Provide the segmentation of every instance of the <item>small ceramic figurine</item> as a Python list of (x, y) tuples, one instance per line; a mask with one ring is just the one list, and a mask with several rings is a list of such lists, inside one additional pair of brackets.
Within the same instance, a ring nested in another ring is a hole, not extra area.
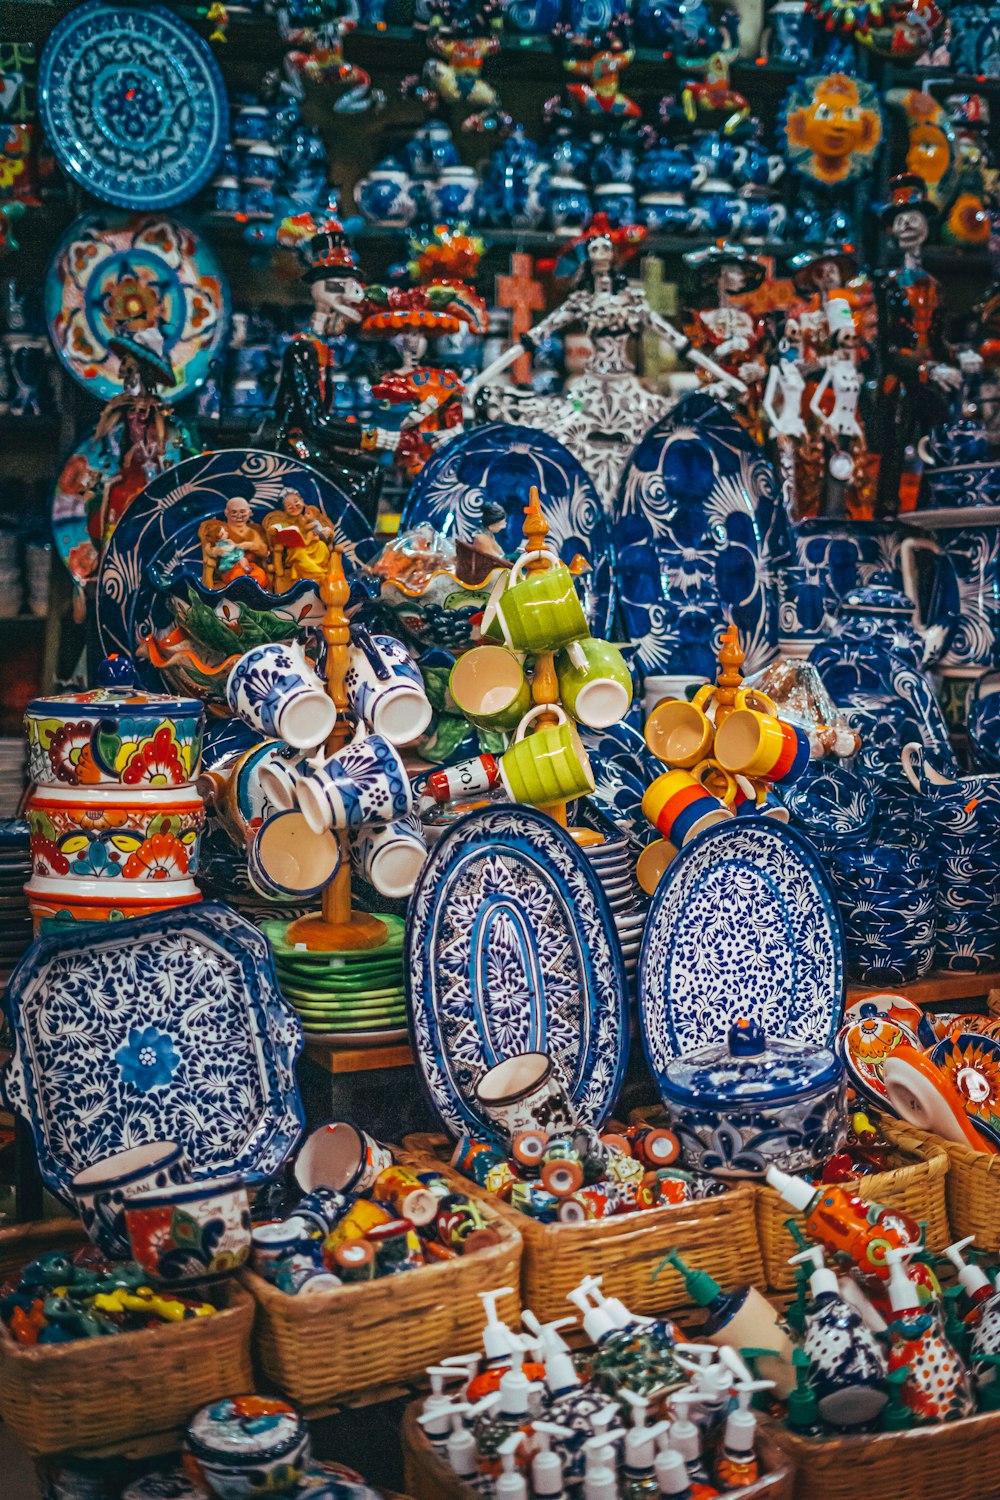
[(117, 428), (121, 455), (117, 478), (106, 486), (101, 511), (100, 538), (102, 546), (106, 545), (114, 528), (131, 501), (166, 464), (164, 460), (168, 436), (168, 412), (158, 394), (158, 388), (172, 386), (177, 382), (174, 370), (164, 352), (162, 333), (153, 327), (129, 333), (123, 331), (109, 341), (109, 347), (118, 359), (123, 391), (108, 402), (99, 418), (95, 435), (98, 440), (109, 440)]
[(614, 26), (602, 34), (571, 34), (566, 39), (569, 50), (563, 59), (564, 70), (576, 81), (567, 85), (567, 93), (580, 114), (592, 120), (623, 119), (637, 119), (642, 115), (639, 105), (620, 90), (620, 76), (634, 60), (634, 49), (629, 46), (627, 35), (629, 23), (625, 17), (614, 18)]
[(905, 173), (892, 179), (890, 200), (880, 209), (881, 221), (903, 256), (903, 266), (880, 274), (876, 282), (884, 374), (879, 400), (881, 465), (879, 479), (879, 500), (883, 512), (892, 516), (897, 511), (904, 456), (908, 447), (914, 448), (921, 437), (946, 418), (965, 377), (980, 372), (983, 358), (973, 350), (955, 351), (945, 338), (940, 284), (922, 265), (922, 249), (937, 214), (919, 178)]
[(264, 519), (263, 530), (271, 551), (275, 592), (284, 592), (300, 579), (309, 578), (321, 581), (328, 575), (330, 559), (330, 541), (334, 535), (333, 527), (318, 507), (306, 504), (301, 494), (292, 488), (281, 495), (281, 509), (270, 512)]
[[(586, 468), (608, 509), (612, 506), (631, 447), (669, 410), (673, 399), (647, 390), (640, 382), (628, 351), (629, 338), (648, 329), (725, 387), (742, 391), (742, 380), (694, 346), (674, 326), (651, 308), (642, 288), (629, 284), (621, 263), (645, 232), (635, 227), (612, 231), (605, 216), (599, 214), (557, 263), (556, 273), (575, 277), (575, 286), (565, 300), (481, 373), (468, 387), (470, 397), (482, 389), (482, 402), (488, 417), (543, 428), (564, 443)], [(584, 327), (593, 348), (583, 374), (577, 377), (562, 396), (542, 396), (493, 383), (526, 350), (532, 353), (547, 335), (576, 323)]]
[(321, 10), (322, 18), (319, 25), (303, 25), (290, 18), (294, 11), (284, 7), (278, 12), (280, 38), (287, 48), (283, 69), (286, 80), (301, 98), (304, 93), (304, 82), (342, 89), (332, 106), (336, 113), (355, 113), (385, 106), (385, 97), (380, 89), (372, 89), (370, 76), (365, 70), (346, 61), (344, 54), (344, 39), (356, 26), (356, 8), (351, 0), (336, 4), (324, 0)]
[(415, 95), (429, 108), (436, 108), (440, 103), (465, 106), (479, 112), (479, 120), (498, 115), (499, 102), (496, 92), (481, 76), (484, 62), (499, 50), (502, 15), (500, 0), (432, 0), (430, 23), (427, 28), (427, 46), (436, 55), (425, 62), (420, 79), (408, 78), (402, 83), (403, 92)]
[(699, 305), (693, 313), (687, 331), (694, 345), (705, 351), (709, 350), (730, 377), (730, 383), (740, 382), (744, 388), (739, 397), (736, 411), (757, 441), (761, 440), (760, 419), (764, 381), (767, 371), (763, 356), (765, 324), (736, 299), (758, 287), (765, 278), (765, 265), (741, 247), (724, 243), (684, 255), (685, 263), (695, 275), (694, 299)]
[[(732, 135), (744, 121), (750, 118), (751, 108), (748, 100), (730, 84), (728, 62), (723, 54), (715, 54), (710, 60), (703, 80), (685, 82), (681, 98), (685, 116), (691, 125), (702, 123), (712, 127), (715, 123), (713, 117), (722, 116), (721, 132), (727, 136)], [(708, 116), (703, 121), (700, 116)]]
[(216, 587), (233, 581), (241, 576), (249, 576), (263, 588), (268, 588), (268, 576), (260, 561), (268, 558), (268, 545), (263, 530), (251, 520), (251, 507), (246, 500), (234, 496), (226, 502), (224, 518), (214, 518), (201, 523), (199, 530), (203, 559), (203, 580), (207, 587)]
[[(811, 397), (809, 408), (827, 445), (826, 464), (830, 481), (825, 512), (829, 517), (846, 515), (846, 488), (853, 483), (865, 454), (865, 435), (858, 419), (858, 407), (863, 383), (858, 364), (858, 337), (850, 308), (842, 300), (830, 304), (831, 312), (836, 312), (836, 320), (831, 326), (834, 348), (822, 376)], [(827, 390), (833, 395), (833, 405), (828, 411), (824, 404)]]
[(825, 187), (837, 187), (871, 171), (883, 131), (882, 117), (875, 85), (844, 73), (798, 79), (787, 94), (783, 108), (783, 120), (790, 166)]

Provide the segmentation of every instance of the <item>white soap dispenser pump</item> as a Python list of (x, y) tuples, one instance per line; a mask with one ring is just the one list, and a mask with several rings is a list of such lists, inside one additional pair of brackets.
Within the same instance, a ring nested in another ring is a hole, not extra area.
[(531, 1465), (531, 1485), (535, 1500), (566, 1500), (562, 1457), (552, 1447), (553, 1441), (569, 1439), (573, 1435), (571, 1429), (555, 1423), (540, 1421), (533, 1424), (533, 1435), (538, 1447)]
[(613, 1444), (624, 1436), (624, 1429), (617, 1428), (596, 1435), (585, 1442), (586, 1468), (584, 1477), (583, 1500), (620, 1500), (620, 1496), (615, 1465), (615, 1450)]
[(502, 1466), (502, 1472), (496, 1481), (494, 1492), (496, 1500), (528, 1500), (528, 1489), (526, 1480), (516, 1467), (518, 1455), (523, 1439), (521, 1433), (513, 1433), (501, 1445), (498, 1451)]

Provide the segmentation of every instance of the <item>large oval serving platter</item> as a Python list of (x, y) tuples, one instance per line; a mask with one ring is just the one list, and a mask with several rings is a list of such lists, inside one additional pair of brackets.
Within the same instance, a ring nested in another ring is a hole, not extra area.
[(666, 1062), (700, 1046), (725, 1039), (732, 1024), (741, 1017), (758, 1023), (768, 1035), (831, 1046), (840, 1022), (844, 996), (843, 936), (835, 899), (814, 849), (802, 836), (769, 820), (738, 819), (710, 828), (684, 849), (669, 868), (655, 893), (645, 928), (639, 968), (639, 1007), (645, 1050), (655, 1077), (661, 1078)]
[(514, 556), (523, 540), (524, 512), (532, 485), (538, 488), (542, 510), (549, 527), (547, 542), (567, 564), (579, 553), (590, 563), (590, 570), (576, 581), (592, 633), (606, 638), (611, 624), (613, 601), (613, 554), (610, 530), (597, 490), (577, 458), (562, 443), (536, 428), (492, 422), (456, 437), (424, 466), (414, 483), (402, 512), (401, 533), (426, 523), (454, 538), (472, 543), (480, 529), (483, 502), (499, 503), (507, 513), (507, 525), (497, 540), (507, 556)]
[(454, 1134), (492, 1128), (474, 1098), (476, 1082), (491, 1067), (508, 1056), (536, 1049), (555, 1056), (581, 1119), (599, 1126), (612, 1110), (629, 1053), (628, 994), (621, 952), (607, 899), (575, 842), (547, 815), (532, 808), (505, 806), (473, 813), (456, 823), (434, 847), (411, 898), (406, 931), (407, 976), (414, 1046), (433, 1105)]
[(301, 1023), (281, 998), (267, 941), (252, 925), (224, 904), (204, 903), (159, 915), (87, 927), (86, 942), (75, 927), (39, 939), (13, 974), (4, 997), (16, 1044), (2, 1081), (7, 1103), (31, 1125), (41, 1175), (49, 1190), (69, 1202), (71, 1178), (82, 1169), (140, 1142), (174, 1139), (183, 1146), (194, 1178), (237, 1173), (251, 1186), (273, 1177), (298, 1141), (304, 1121), (294, 1064), (302, 1045)]

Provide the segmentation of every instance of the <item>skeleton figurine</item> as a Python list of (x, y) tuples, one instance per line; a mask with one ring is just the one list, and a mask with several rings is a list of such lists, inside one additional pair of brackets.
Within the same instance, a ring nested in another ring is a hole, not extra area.
[[(829, 304), (834, 347), (821, 379), (811, 398), (810, 411), (818, 423), (827, 448), (828, 498), (824, 513), (831, 517), (846, 516), (846, 489), (855, 476), (856, 467), (865, 454), (865, 434), (857, 416), (863, 381), (858, 367), (859, 343), (852, 313), (846, 302), (834, 301)], [(832, 393), (833, 405), (828, 411), (823, 401), (827, 391)]]
[[(628, 351), (629, 338), (649, 329), (724, 386), (742, 392), (742, 381), (692, 346), (689, 340), (651, 308), (642, 289), (630, 285), (617, 259), (641, 240), (642, 230), (611, 230), (605, 215), (597, 215), (586, 233), (574, 243), (557, 264), (556, 275), (576, 276), (576, 286), (559, 306), (488, 367), (468, 387), (470, 397), (481, 391), (481, 405), (487, 417), (542, 428), (565, 444), (589, 473), (608, 512), (613, 507), (620, 479), (634, 444), (673, 406), (673, 399), (647, 390), (638, 377)], [(584, 372), (559, 396), (544, 396), (493, 383), (526, 350), (532, 353), (547, 336), (575, 325), (584, 329), (593, 347)]]
[(729, 381), (742, 387), (736, 413), (757, 440), (761, 440), (761, 409), (764, 381), (767, 371), (763, 356), (765, 328), (762, 320), (735, 299), (759, 287), (766, 273), (764, 265), (741, 247), (721, 243), (686, 255), (683, 259), (695, 277), (695, 298), (701, 305), (694, 313), (687, 330), (692, 342), (701, 350), (710, 350), (722, 366)]

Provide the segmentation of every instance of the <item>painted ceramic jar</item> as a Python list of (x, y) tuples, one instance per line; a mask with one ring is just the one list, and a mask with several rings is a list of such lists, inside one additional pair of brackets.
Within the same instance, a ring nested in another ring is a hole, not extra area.
[(129, 881), (178, 881), (196, 873), (201, 834), (205, 821), (205, 805), (193, 786), (173, 788), (128, 791), (102, 787), (41, 787), (31, 795), (26, 809), (34, 874), (45, 878), (118, 879)]
[(567, 176), (553, 176), (549, 184), (549, 219), (554, 230), (577, 230), (585, 228), (592, 216), (590, 197), (584, 184), (575, 178)]
[(309, 1459), (309, 1430), (300, 1411), (284, 1399), (253, 1395), (227, 1397), (201, 1408), (193, 1417), (186, 1432), (186, 1451), (201, 1479), (218, 1500), (244, 1500), (249, 1497), (284, 1493), (298, 1485)]
[(89, 691), (34, 699), (25, 713), (30, 778), (36, 785), (93, 786), (119, 786), (137, 789), (178, 787), (195, 779), (200, 764), (203, 723), (203, 705), (195, 699), (176, 698), (126, 686), (97, 687)]
[(726, 1041), (699, 1048), (670, 1062), (660, 1078), (661, 1097), (681, 1141), (685, 1163), (693, 1169), (725, 1177), (757, 1177), (774, 1165), (785, 1171), (811, 1175), (825, 1158), (838, 1149), (844, 1137), (846, 1082), (840, 1060), (827, 1048), (766, 1036), (756, 1023), (736, 1022)]
[(398, 167), (384, 166), (373, 170), (356, 185), (355, 192), (356, 199), (363, 215), (370, 223), (398, 227), (406, 227), (416, 215), (417, 207), (410, 179), (406, 171)]
[(132, 1255), (154, 1281), (174, 1283), (227, 1275), (247, 1262), (251, 1252), (251, 1220), (247, 1190), (237, 1177), (151, 1190), (131, 1197), (125, 1207), (125, 1219)]
[(159, 882), (89, 879), (51, 878), (35, 875), (24, 889), (37, 935), (70, 923), (115, 921), (162, 913), (170, 908), (201, 902), (201, 893), (192, 878)]

